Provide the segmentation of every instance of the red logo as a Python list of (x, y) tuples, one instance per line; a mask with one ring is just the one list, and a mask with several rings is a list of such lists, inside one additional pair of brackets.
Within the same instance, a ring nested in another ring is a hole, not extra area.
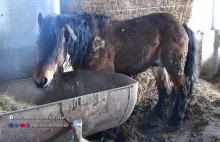
[(25, 127), (25, 124), (24, 123), (20, 123), (20, 127), (23, 128)]

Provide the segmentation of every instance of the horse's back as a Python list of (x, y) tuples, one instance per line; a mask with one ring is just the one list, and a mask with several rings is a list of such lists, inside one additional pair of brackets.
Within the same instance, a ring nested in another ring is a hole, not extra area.
[(171, 14), (167, 13), (152, 13), (150, 14), (138, 17), (132, 18), (133, 19), (122, 20), (118, 21), (120, 20), (111, 20), (113, 21), (117, 21), (123, 23), (133, 23), (135, 21), (143, 22), (147, 23), (145, 22), (153, 23), (157, 25), (161, 23), (162, 23), (162, 21), (166, 22), (163, 24), (178, 23), (180, 22), (176, 19), (176, 17)]
[[(138, 39), (142, 39), (144, 38), (143, 42), (145, 42), (142, 44), (154, 44), (165, 35), (169, 34), (168, 30), (171, 32), (176, 29), (180, 29), (180, 28), (184, 29), (182, 25), (173, 15), (166, 13), (154, 13), (148, 15), (122, 21), (111, 21), (111, 27), (112, 27), (111, 31), (113, 31), (112, 35), (109, 36), (113, 36), (120, 40), (125, 40), (130, 41), (132, 36), (138, 36)], [(133, 43), (135, 44), (140, 41), (136, 39)]]

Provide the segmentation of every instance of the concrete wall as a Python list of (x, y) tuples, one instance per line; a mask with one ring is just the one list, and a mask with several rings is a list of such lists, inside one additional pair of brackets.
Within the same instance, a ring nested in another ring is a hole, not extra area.
[(22, 79), (32, 77), (33, 73), (34, 65), (36, 61), (36, 55), (33, 49), (34, 48), (15, 48), (11, 49), (0, 49), (0, 82), (12, 80)]
[(21, 79), (25, 78), (32, 77), (33, 73), (33, 68), (36, 61), (35, 46), (37, 36), (38, 32), (38, 28), (37, 17), (39, 12), (41, 12), (45, 15), (53, 13), (60, 13), (60, 0), (1, 0), (0, 9), (0, 82), (8, 80), (12, 80)]

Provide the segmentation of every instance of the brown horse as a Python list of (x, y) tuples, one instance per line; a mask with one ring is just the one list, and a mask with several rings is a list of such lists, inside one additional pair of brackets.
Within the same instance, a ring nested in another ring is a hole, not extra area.
[(52, 80), (55, 72), (63, 65), (66, 60), (66, 55), (70, 55), (70, 60), (72, 67), (76, 70), (110, 71), (130, 75), (134, 75), (142, 72), (153, 66), (159, 94), (158, 102), (153, 112), (154, 116), (150, 120), (151, 124), (159, 124), (164, 121), (163, 117), (165, 99), (169, 94), (168, 79), (172, 79), (175, 96), (175, 103), (172, 114), (168, 121), (169, 126), (179, 126), (184, 117), (187, 103), (187, 95), (191, 92), (192, 88), (196, 62), (196, 50), (194, 34), (186, 25), (182, 25), (174, 16), (166, 13), (156, 13), (145, 16), (123, 21), (112, 20), (104, 15), (92, 14), (80, 11), (76, 11), (68, 14), (50, 15), (44, 17), (39, 12), (38, 19), (40, 30), (37, 44), (38, 46), (38, 56), (39, 60), (34, 77), (35, 82), (38, 87), (46, 88)]

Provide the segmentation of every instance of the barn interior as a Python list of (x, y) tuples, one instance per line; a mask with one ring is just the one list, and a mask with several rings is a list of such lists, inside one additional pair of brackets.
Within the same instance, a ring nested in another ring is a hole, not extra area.
[[(216, 0), (105, 0), (46, 0), (48, 1), (40, 0), (24, 1), (2, 0), (0, 7), (0, 83), (4, 84), (5, 82), (31, 78), (33, 75), (35, 63), (37, 62), (37, 57), (35, 49), (38, 32), (37, 16), (40, 11), (45, 15), (53, 13), (61, 14), (70, 12), (76, 10), (82, 10), (93, 13), (104, 14), (111, 17), (111, 19), (124, 20), (133, 18), (153, 13), (159, 13), (163, 12), (173, 14), (180, 22), (185, 23), (194, 31), (196, 39), (196, 44), (198, 48), (197, 78), (193, 91), (193, 95), (188, 98), (188, 105), (184, 122), (180, 129), (173, 132), (163, 132), (158, 129), (151, 128), (145, 125), (147, 119), (150, 112), (157, 102), (158, 95), (154, 77), (151, 69), (131, 77), (139, 82), (137, 102), (131, 116), (124, 123), (119, 126), (120, 130), (119, 136), (116, 141), (121, 142), (140, 142), (144, 141), (155, 142), (159, 141), (163, 142), (180, 141), (184, 142), (188, 141), (193, 142), (201, 141), (208, 142), (216, 142), (220, 141), (220, 49), (220, 19), (218, 15), (220, 14), (220, 1)], [(0, 93), (0, 114), (29, 106), (25, 104), (16, 103), (14, 99), (8, 97)], [(69, 72), (73, 70), (70, 68), (65, 68), (64, 71)]]

